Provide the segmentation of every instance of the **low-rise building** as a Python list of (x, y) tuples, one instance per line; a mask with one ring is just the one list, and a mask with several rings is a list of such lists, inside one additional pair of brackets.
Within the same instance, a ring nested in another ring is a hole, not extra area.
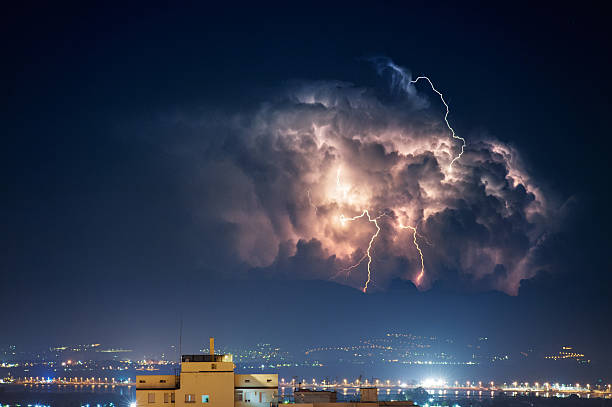
[[(234, 374), (235, 367), (231, 355), (214, 355), (214, 339), (210, 338), (210, 354), (182, 355), (180, 372), (175, 375), (136, 375), (136, 407), (205, 407), (236, 407), (272, 407), (278, 405), (278, 374)], [(294, 394), (295, 407), (363, 407), (384, 406), (405, 407), (414, 405), (413, 401), (378, 401), (378, 388), (360, 388), (361, 402), (336, 402), (338, 394), (334, 391), (317, 391), (297, 388)]]
[(235, 374), (231, 355), (214, 355), (214, 339), (211, 338), (209, 355), (202, 354), (194, 355), (182, 355), (180, 373), (176, 375), (146, 375), (136, 377), (136, 401), (137, 407), (170, 407), (185, 406), (194, 407), (198, 405), (205, 404), (210, 407), (269, 407), (276, 399), (278, 391), (278, 374)]

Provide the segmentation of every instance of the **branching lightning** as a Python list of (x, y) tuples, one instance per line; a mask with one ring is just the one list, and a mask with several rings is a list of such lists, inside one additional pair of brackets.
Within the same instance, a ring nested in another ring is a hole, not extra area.
[(353, 221), (362, 218), (366, 215), (369, 222), (373, 222), (377, 229), (375, 233), (371, 237), (368, 247), (366, 251), (366, 255), (355, 264), (347, 269), (345, 270), (347, 271), (358, 266), (366, 257), (368, 258), (367, 267), (367, 279), (364, 286), (361, 290), (365, 293), (371, 280), (371, 266), (372, 260), (371, 251), (373, 244), (375, 240), (378, 236), (381, 229), (378, 223), (378, 219), (386, 215), (384, 213), (374, 218), (371, 217), (368, 210), (364, 210), (360, 215), (350, 218), (346, 218), (342, 213), (340, 216), (340, 221), (343, 225), (347, 222)]
[[(348, 275), (351, 271), (359, 266), (367, 259), (367, 278), (362, 289), (365, 294), (372, 279), (372, 248), (381, 230), (378, 220), (382, 217), (388, 215), (384, 213), (376, 217), (372, 217), (368, 209), (364, 209), (360, 215), (348, 218), (341, 214), (339, 219), (342, 226), (350, 222), (366, 217), (368, 221), (374, 223), (376, 230), (371, 236), (369, 242), (366, 252), (356, 263), (349, 266), (338, 271), (337, 275), (344, 272)], [(432, 81), (426, 76), (420, 76), (413, 80), (409, 80), (409, 84), (415, 84), (422, 79), (427, 81), (434, 92), (438, 95), (446, 110), (444, 120), (450, 132), (453, 139), (462, 141), (461, 150), (458, 155), (453, 158), (449, 165), (449, 171), (452, 171), (452, 165), (463, 155), (466, 144), (465, 139), (457, 135), (451, 125), (448, 119), (450, 111), (442, 93), (436, 89)], [(404, 225), (399, 221), (399, 229), (411, 229), (413, 236), (413, 243), (419, 255), (421, 265), (420, 271), (415, 280), (416, 285), (420, 285), (425, 275), (424, 256), (418, 242), (418, 237), (422, 238), (425, 243), (431, 245), (427, 239), (418, 233), (416, 226)], [(351, 202), (349, 194), (351, 186), (341, 184), (341, 178), (342, 168), (338, 167), (336, 174), (336, 189), (337, 193), (336, 198), (344, 202)], [(309, 203), (314, 209), (317, 214), (317, 206), (313, 203), (309, 189), (307, 192)], [(392, 65), (392, 68), (404, 73), (399, 67)]]
[(435, 88), (431, 80), (426, 76), (420, 76), (415, 79), (410, 81), (411, 84), (415, 84), (421, 79), (425, 79), (430, 85), (433, 91), (439, 95), (440, 99), (445, 106), (446, 110), (444, 117), (447, 126), (451, 133), (453, 139), (461, 140), (462, 144), (461, 151), (457, 156), (453, 158), (449, 165), (449, 171), (452, 170), (453, 163), (457, 160), (463, 155), (466, 142), (464, 138), (457, 136), (454, 130), (451, 126), (448, 120), (449, 111), (449, 107), (444, 98), (442, 93)]

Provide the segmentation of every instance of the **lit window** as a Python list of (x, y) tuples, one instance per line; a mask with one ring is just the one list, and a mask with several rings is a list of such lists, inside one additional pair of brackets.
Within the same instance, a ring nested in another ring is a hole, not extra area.
[(185, 394), (185, 403), (195, 403), (195, 395), (193, 394)]
[(148, 393), (148, 403), (155, 403), (155, 393)]
[(202, 397), (202, 403), (208, 403), (209, 401), (209, 395), (204, 395), (200, 396)]

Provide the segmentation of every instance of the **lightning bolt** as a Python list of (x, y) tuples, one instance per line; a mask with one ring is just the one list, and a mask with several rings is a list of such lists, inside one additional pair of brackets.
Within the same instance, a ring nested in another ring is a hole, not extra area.
[(345, 271), (349, 271), (356, 267), (364, 261), (366, 257), (368, 258), (367, 267), (367, 279), (362, 290), (365, 293), (371, 280), (371, 266), (372, 260), (371, 251), (373, 244), (375, 240), (378, 236), (381, 229), (378, 223), (378, 219), (387, 214), (383, 213), (377, 217), (373, 218), (370, 215), (368, 210), (366, 208), (361, 214), (351, 218), (346, 218), (342, 213), (340, 216), (340, 221), (343, 225), (347, 222), (354, 221), (363, 217), (367, 216), (368, 221), (374, 223), (377, 229), (375, 233), (371, 236), (367, 250), (365, 256), (360, 259), (357, 263), (352, 266), (348, 267)]
[(440, 99), (446, 108), (446, 112), (444, 116), (444, 119), (448, 128), (450, 131), (453, 139), (460, 140), (462, 141), (461, 152), (455, 157), (454, 157), (449, 165), (449, 171), (451, 171), (453, 163), (457, 160), (463, 155), (466, 142), (464, 138), (457, 136), (454, 130), (451, 126), (448, 120), (449, 111), (449, 107), (444, 98), (442, 93), (435, 88), (431, 80), (426, 76), (420, 76), (415, 79), (410, 81), (411, 84), (416, 84), (419, 80), (423, 79), (427, 81), (431, 87), (432, 90), (439, 95)]
[[(366, 253), (358, 262), (346, 268), (339, 271), (349, 273), (353, 269), (357, 267), (367, 258), (367, 273), (368, 271), (367, 279), (362, 290), (365, 293), (371, 280), (371, 267), (372, 261), (371, 250), (375, 240), (378, 236), (381, 229), (377, 221), (381, 217), (386, 215), (384, 213), (375, 218), (371, 217), (367, 209), (359, 215), (351, 218), (347, 218), (341, 213), (340, 220), (343, 226), (347, 222), (356, 220), (367, 216), (368, 221), (374, 223), (376, 227), (376, 232), (371, 236)], [(446, 111), (444, 116), (444, 120), (450, 132), (453, 139), (462, 141), (460, 153), (452, 159), (449, 165), (449, 171), (452, 171), (453, 164), (463, 155), (466, 144), (465, 139), (457, 135), (450, 123), (448, 119), (450, 109), (444, 98), (443, 94), (437, 90), (429, 77), (425, 76), (420, 76), (415, 79), (410, 81), (411, 84), (415, 84), (422, 79), (427, 81), (434, 92), (439, 95), (441, 101), (445, 107)], [(413, 242), (416, 249), (419, 254), (421, 265), (421, 269), (416, 279), (416, 284), (420, 285), (425, 274), (424, 257), (417, 239), (418, 232), (416, 226), (404, 225), (400, 223), (399, 226), (402, 229), (410, 229), (413, 233)], [(341, 167), (338, 167), (336, 174), (336, 189), (341, 192), (344, 199), (346, 199), (349, 188), (342, 186), (340, 181)], [(431, 244), (423, 237), (426, 243)], [(392, 66), (397, 71), (398, 67)], [(313, 206), (316, 213), (316, 206)]]
[(416, 279), (417, 286), (418, 285), (420, 285), (425, 273), (424, 261), (424, 257), (421, 249), (417, 241), (417, 228), (409, 225), (408, 226), (404, 226), (404, 225), (400, 223), (399, 226), (402, 229), (409, 229), (413, 231), (413, 242), (415, 247), (419, 254), (420, 258), (421, 266), (421, 270), (419, 274)]
[(345, 273), (346, 278), (348, 279), (349, 274), (350, 276), (351, 271), (357, 267), (368, 257), (366, 253), (358, 262), (346, 268), (341, 269), (336, 273), (332, 276), (332, 279), (338, 277), (341, 273)]
[[(346, 268), (340, 270), (333, 276), (335, 277), (342, 273), (346, 273), (347, 277), (352, 270), (356, 268), (364, 262), (367, 257), (367, 278), (362, 290), (365, 294), (371, 281), (372, 271), (372, 247), (381, 230), (378, 220), (382, 217), (389, 215), (384, 212), (376, 217), (371, 217), (368, 209), (364, 209), (360, 215), (348, 218), (344, 214), (340, 214), (339, 220), (343, 227), (347, 222), (351, 222), (365, 217), (376, 226), (376, 231), (371, 237), (365, 255), (359, 259), (356, 263)], [(399, 222), (400, 229), (410, 229), (413, 233), (413, 243), (420, 257), (421, 266), (421, 270), (416, 279), (416, 285), (420, 285), (425, 274), (424, 257), (417, 240), (417, 235), (421, 236), (418, 232), (416, 227), (408, 225), (406, 226)], [(350, 187), (344, 187), (341, 183), (340, 176), (342, 167), (338, 167), (336, 174), (336, 189), (343, 192), (343, 197), (346, 198), (346, 194)], [(422, 238), (429, 244), (430, 244), (424, 237)], [(310, 199), (309, 191), (307, 191), (309, 199)], [(314, 206), (316, 213), (316, 206)]]

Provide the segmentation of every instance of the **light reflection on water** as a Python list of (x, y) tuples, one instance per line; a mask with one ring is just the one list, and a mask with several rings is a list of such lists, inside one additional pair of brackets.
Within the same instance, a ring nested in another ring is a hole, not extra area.
[(40, 393), (79, 393), (102, 394), (113, 394), (121, 396), (131, 396), (135, 397), (135, 386), (90, 385), (50, 384), (27, 384), (25, 385), (8, 385), (2, 386), (5, 392), (10, 393), (17, 392)]
[(131, 386), (77, 385), (38, 384), (40, 385), (0, 385), (0, 405), (12, 407), (123, 407), (128, 407), (135, 399), (135, 387)]
[[(41, 385), (5, 385), (0, 387), (0, 404), (15, 407), (19, 404), (23, 407), (31, 406), (60, 407), (66, 406), (113, 407), (129, 407), (130, 402), (135, 400), (135, 386), (74, 385), (40, 384)], [(571, 394), (552, 392), (510, 392), (471, 390), (428, 389), (426, 397), (430, 397), (438, 401), (448, 400), (469, 399), (476, 401), (491, 399), (503, 395), (507, 397), (536, 397), (540, 398), (559, 397), (566, 397)], [(396, 400), (415, 400), (415, 388), (379, 387), (379, 400), (391, 401)], [(359, 388), (352, 387), (337, 387), (337, 401), (359, 401)], [(293, 401), (293, 386), (279, 386), (279, 395), (281, 400)], [(326, 390), (326, 388), (310, 386), (310, 390)], [(592, 398), (588, 395), (581, 395), (585, 398)]]
[[(492, 399), (496, 397), (536, 397), (549, 398), (553, 397), (562, 398), (569, 397), (572, 393), (544, 392), (514, 392), (470, 390), (425, 389), (429, 396), (437, 400), (468, 399), (479, 400)], [(415, 389), (408, 388), (406, 389), (379, 387), (378, 394), (379, 400), (390, 401), (411, 399), (414, 394)], [(359, 389), (354, 387), (336, 387), (338, 401), (355, 401), (359, 399)], [(289, 386), (279, 386), (279, 395), (286, 400), (293, 400), (293, 387)], [(303, 387), (311, 390), (330, 390), (329, 388), (308, 386), (309, 387)], [(576, 394), (582, 398), (591, 398), (590, 394)]]

